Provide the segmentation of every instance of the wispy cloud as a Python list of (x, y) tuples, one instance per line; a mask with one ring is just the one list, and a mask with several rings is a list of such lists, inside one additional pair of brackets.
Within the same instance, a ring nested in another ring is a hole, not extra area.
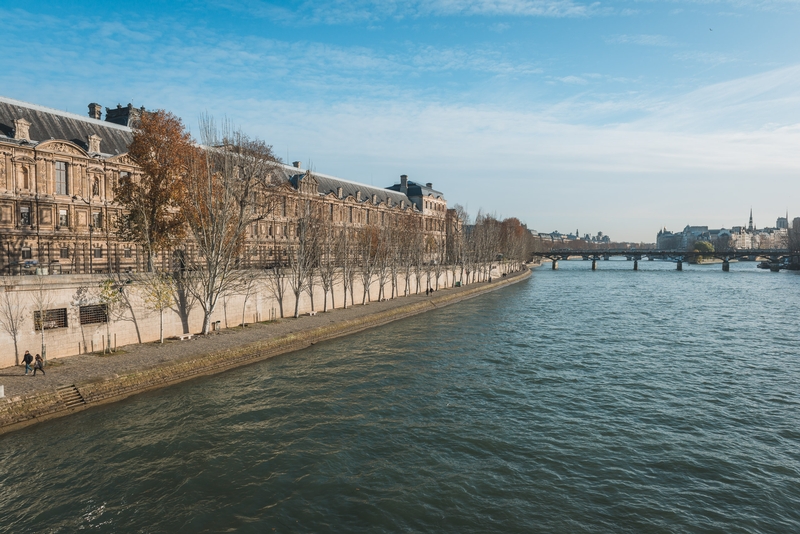
[(631, 35), (624, 34), (620, 35), (615, 35), (607, 37), (605, 41), (610, 44), (632, 44), (645, 46), (666, 47), (670, 47), (677, 46), (677, 43), (672, 39), (666, 36), (654, 34), (643, 34)]
[(484, 16), (553, 17), (584, 17), (607, 11), (599, 2), (582, 3), (571, 0), (419, 0), (397, 1), (369, 0), (344, 0), (327, 2), (305, 1), (290, 9), (262, 0), (247, 0), (234, 2), (230, 0), (211, 0), (214, 5), (239, 12), (245, 12), (253, 16), (294, 23), (319, 24), (346, 24), (377, 21), (395, 18), (415, 18), (431, 16)]
[(681, 61), (691, 61), (704, 64), (719, 65), (738, 61), (738, 58), (729, 54), (711, 52), (691, 51), (679, 53), (674, 54), (674, 58)]
[(564, 83), (570, 84), (581, 85), (585, 85), (588, 83), (586, 79), (578, 76), (572, 75), (562, 77), (556, 77), (555, 79)]

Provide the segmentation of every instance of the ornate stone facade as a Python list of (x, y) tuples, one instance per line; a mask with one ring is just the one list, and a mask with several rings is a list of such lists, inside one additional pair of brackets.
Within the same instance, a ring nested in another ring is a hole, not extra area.
[[(116, 239), (114, 222), (121, 212), (114, 198), (115, 186), (120, 177), (139, 174), (139, 170), (126, 153), (132, 137), (131, 122), (145, 110), (131, 107), (106, 108), (106, 120), (101, 120), (101, 107), (93, 102), (86, 117), (0, 97), (0, 270), (0, 274), (59, 273), (80, 274), (142, 270), (146, 261), (140, 248)], [(289, 245), (295, 237), (295, 224), (298, 208), (307, 200), (322, 204), (330, 224), (354, 226), (397, 224), (401, 214), (411, 214), (425, 236), (427, 253), (432, 256), (439, 250), (444, 250), (447, 236), (447, 206), (443, 195), (429, 184), (421, 186), (401, 176), (401, 183), (387, 188), (377, 188), (324, 175), (305, 173), (296, 161), (293, 166), (281, 165), (278, 170), (280, 195), (279, 208), (267, 219), (253, 223), (241, 264), (248, 267), (265, 266), (275, 261), (277, 247)], [(162, 268), (170, 269), (176, 250), (161, 254), (156, 263)], [(193, 254), (192, 245), (188, 242), (183, 253)]]

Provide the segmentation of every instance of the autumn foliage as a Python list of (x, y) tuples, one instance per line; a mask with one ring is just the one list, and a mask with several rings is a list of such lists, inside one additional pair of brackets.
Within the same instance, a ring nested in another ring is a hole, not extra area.
[(129, 155), (141, 169), (140, 175), (121, 177), (115, 190), (116, 200), (126, 210), (117, 230), (123, 239), (140, 244), (148, 254), (148, 270), (152, 271), (155, 256), (180, 241), (185, 234), (184, 218), (178, 209), (184, 197), (183, 178), (187, 170), (187, 165), (196, 149), (181, 120), (171, 113), (161, 110), (143, 114), (133, 133), (133, 140), (129, 147)]

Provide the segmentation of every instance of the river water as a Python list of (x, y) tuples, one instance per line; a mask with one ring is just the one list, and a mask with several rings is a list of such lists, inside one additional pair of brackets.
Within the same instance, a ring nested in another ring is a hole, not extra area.
[(589, 262), (560, 262), (560, 271), (540, 268), (525, 282), (457, 305), (263, 362), (90, 410), (0, 437), (0, 532), (432, 532), (800, 532), (800, 333), (800, 275), (759, 271), (753, 263), (732, 264), (730, 274), (718, 266), (687, 266), (679, 273), (667, 262), (641, 262), (638, 273), (625, 261), (598, 262), (599, 271), (591, 272)]

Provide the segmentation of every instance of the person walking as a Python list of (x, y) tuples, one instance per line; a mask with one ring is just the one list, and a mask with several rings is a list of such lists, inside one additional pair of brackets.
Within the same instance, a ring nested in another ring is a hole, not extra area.
[(36, 354), (35, 358), (35, 362), (33, 372), (33, 376), (37, 376), (36, 375), (37, 370), (41, 371), (42, 374), (45, 375), (44, 367), (44, 363), (42, 357), (38, 354)]
[(33, 371), (33, 370), (30, 365), (33, 360), (33, 357), (30, 353), (30, 352), (26, 350), (24, 355), (23, 357), (23, 361), (25, 365), (25, 375), (28, 375), (29, 371)]

